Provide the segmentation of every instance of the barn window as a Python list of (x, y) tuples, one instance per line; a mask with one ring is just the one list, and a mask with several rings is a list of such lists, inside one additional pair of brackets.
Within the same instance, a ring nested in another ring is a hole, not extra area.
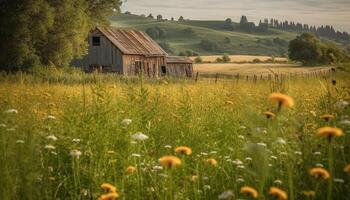
[(93, 37), (92, 38), (92, 42), (93, 46), (100, 46), (100, 37), (96, 36), (95, 36)]
[(161, 73), (164, 75), (167, 73), (166, 66), (161, 66)]

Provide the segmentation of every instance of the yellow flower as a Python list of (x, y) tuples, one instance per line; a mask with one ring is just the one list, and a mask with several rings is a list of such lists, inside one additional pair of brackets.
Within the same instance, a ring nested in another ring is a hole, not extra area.
[(334, 119), (334, 116), (329, 114), (325, 114), (325, 115), (320, 116), (320, 118), (328, 122), (329, 121), (332, 119)]
[(283, 106), (288, 107), (293, 107), (294, 105), (294, 100), (289, 96), (285, 95), (281, 93), (273, 93), (271, 94), (270, 94), (269, 98), (270, 102), (274, 103), (278, 103), (279, 105), (279, 107), (283, 105)]
[(344, 172), (350, 173), (350, 165), (349, 163), (346, 167), (345, 165)]
[(126, 170), (127, 173), (130, 174), (131, 174), (137, 171), (137, 169), (136, 168), (132, 166), (128, 166)]
[(280, 200), (287, 200), (288, 198), (287, 193), (284, 191), (276, 187), (270, 187), (269, 193), (271, 196), (275, 196), (276, 197)]
[(314, 197), (316, 195), (315, 191), (309, 190), (311, 191), (305, 191), (301, 192), (304, 193), (302, 194), (309, 198)]
[(178, 157), (174, 156), (164, 156), (159, 159), (160, 164), (165, 167), (172, 168), (179, 166), (183, 163), (181, 161)]
[(258, 193), (254, 188), (247, 186), (245, 186), (240, 189), (240, 193), (249, 195), (255, 199), (258, 197)]
[(276, 116), (273, 112), (267, 111), (263, 113), (268, 119), (271, 118), (275, 117)]
[(111, 192), (107, 194), (105, 194), (100, 196), (98, 200), (113, 200), (119, 197), (119, 194), (115, 192)]
[(193, 182), (196, 182), (198, 180), (198, 176), (197, 175), (193, 175), (191, 178), (192, 183)]
[(310, 170), (310, 175), (318, 179), (319, 178), (325, 179), (326, 180), (330, 178), (330, 174), (329, 173), (326, 169), (322, 168), (314, 168)]
[(205, 163), (212, 166), (217, 166), (218, 165), (217, 161), (213, 158), (208, 158), (210, 159), (205, 160)]
[(101, 188), (106, 190), (110, 192), (116, 192), (116, 187), (111, 184), (107, 183), (103, 183), (101, 186)]
[(183, 146), (181, 147), (177, 147), (175, 150), (176, 153), (178, 153), (186, 155), (191, 155), (192, 153), (192, 152), (191, 148)]
[(323, 127), (318, 129), (317, 134), (319, 136), (324, 136), (329, 138), (329, 139), (333, 137), (334, 136), (339, 137), (337, 136), (341, 136), (343, 135), (343, 131), (342, 130), (338, 128), (328, 127)]

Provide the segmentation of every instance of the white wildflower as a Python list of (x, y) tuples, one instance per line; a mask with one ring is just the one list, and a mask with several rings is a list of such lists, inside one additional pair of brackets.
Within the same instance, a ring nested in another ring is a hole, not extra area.
[(315, 118), (317, 115), (315, 111), (310, 111), (310, 112)]
[(56, 156), (57, 154), (57, 152), (53, 151), (50, 152), (51, 154)]
[(338, 106), (339, 109), (343, 109), (347, 107), (348, 105), (349, 107), (349, 102), (342, 100), (341, 100), (335, 104), (337, 108)]
[(203, 186), (204, 190), (210, 190), (211, 188), (211, 186), (209, 185), (205, 185)]
[(237, 168), (240, 169), (245, 169), (245, 166), (243, 165), (238, 165)]
[(77, 143), (81, 142), (81, 139), (80, 139), (74, 138), (76, 139), (72, 139), (72, 142), (76, 142)]
[(17, 140), (16, 143), (19, 144), (24, 144), (25, 143), (24, 140)]
[(269, 168), (270, 167), (274, 166), (272, 164), (268, 164)]
[(168, 175), (163, 173), (160, 173), (159, 176), (166, 178), (168, 177)]
[(237, 159), (233, 161), (233, 164), (238, 165), (243, 165), (243, 162), (241, 160)]
[(275, 156), (270, 156), (271, 159), (277, 160), (278, 158)]
[(208, 154), (217, 154), (217, 151), (212, 151)]
[(295, 151), (294, 154), (296, 155), (300, 155), (301, 157), (302, 153), (301, 151)]
[(325, 166), (323, 165), (324, 164), (318, 163), (314, 166), (322, 168)]
[(132, 120), (130, 119), (126, 119), (122, 120), (121, 124), (124, 126), (129, 126), (132, 122)]
[(242, 135), (238, 135), (238, 138), (244, 140), (246, 138)]
[(313, 155), (321, 155), (321, 152), (314, 152)]
[(280, 185), (282, 184), (282, 181), (280, 180), (276, 180), (272, 183)]
[(203, 156), (207, 156), (209, 154), (204, 152), (203, 152), (199, 153)]
[(56, 117), (52, 115), (48, 115), (45, 119), (50, 120), (55, 120), (56, 118)]
[(286, 152), (280, 152), (280, 154), (285, 156), (289, 154)]
[(234, 195), (232, 191), (226, 191), (222, 193), (218, 196), (218, 199), (230, 199), (234, 197)]
[(250, 157), (246, 157), (245, 160), (248, 161), (252, 161), (252, 158)]
[(340, 121), (339, 124), (342, 125), (346, 126), (350, 126), (350, 120), (345, 119), (345, 120)]
[(47, 136), (46, 139), (54, 141), (58, 140), (57, 139), (57, 137), (53, 135), (49, 135), (51, 136)]
[(137, 144), (137, 143), (138, 142), (134, 141), (129, 142), (134, 145)]
[(48, 144), (50, 145), (45, 145), (45, 147), (43, 148), (51, 150), (55, 150), (57, 148), (55, 146)]
[(242, 183), (246, 181), (242, 178), (239, 178), (235, 181), (239, 182), (243, 182)]
[(142, 141), (147, 140), (149, 137), (146, 135), (140, 132), (138, 132), (136, 133), (131, 136), (132, 139)]
[(141, 155), (136, 153), (134, 153), (130, 156), (135, 157), (141, 157)]
[(5, 128), (6, 126), (6, 124), (0, 124), (0, 127)]
[(157, 165), (153, 167), (153, 170), (158, 170), (156, 171), (161, 170), (164, 168), (161, 166)]
[(334, 178), (334, 180), (333, 178), (334, 182), (339, 183), (344, 183), (344, 180), (339, 178)]
[(240, 126), (241, 129), (246, 129), (246, 126), (242, 126), (244, 125)]
[(264, 143), (257, 143), (258, 146), (266, 147), (267, 145)]
[(79, 158), (82, 154), (82, 152), (78, 150), (72, 150), (70, 153), (71, 156), (74, 157)]
[(165, 145), (164, 148), (171, 149), (172, 149), (172, 146), (170, 145)]
[(286, 144), (286, 141), (282, 138), (278, 137), (280, 138), (277, 138), (277, 143), (282, 144), (282, 145)]
[(201, 178), (204, 180), (209, 180), (209, 177), (205, 176)]
[(14, 109), (9, 109), (5, 111), (4, 112), (4, 113), (9, 114), (18, 114), (18, 110)]

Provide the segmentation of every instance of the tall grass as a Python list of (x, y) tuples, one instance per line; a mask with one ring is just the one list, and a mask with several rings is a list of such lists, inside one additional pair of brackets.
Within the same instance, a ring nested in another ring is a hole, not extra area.
[[(276, 186), (286, 191), (290, 199), (308, 199), (303, 195), (303, 191), (313, 190), (317, 192), (314, 199), (327, 199), (328, 181), (317, 180), (309, 175), (309, 169), (320, 165), (328, 170), (328, 145), (327, 140), (315, 136), (317, 129), (324, 126), (335, 126), (343, 129), (345, 136), (333, 139), (332, 146), (333, 160), (331, 174), (333, 181), (331, 199), (347, 199), (350, 191), (350, 176), (342, 170), (350, 161), (349, 113), (350, 109), (345, 102), (349, 102), (349, 85), (348, 74), (340, 73), (321, 78), (299, 78), (287, 79), (279, 83), (263, 81), (257, 84), (247, 81), (220, 81), (216, 84), (203, 81), (161, 79), (127, 78), (112, 75), (84, 74), (77, 72), (30, 74), (2, 75), (0, 85), (0, 199), (95, 199), (105, 192), (99, 186), (105, 182), (115, 185), (122, 199), (217, 199), (223, 192), (232, 191), (236, 199), (245, 199), (249, 198), (240, 193), (240, 187), (247, 185), (253, 187), (259, 192), (259, 199), (272, 199), (268, 194), (269, 187)], [(267, 100), (269, 94), (277, 91), (282, 92), (294, 98), (296, 106), (291, 109), (283, 108), (276, 118), (268, 119), (261, 113), (268, 110), (276, 111), (276, 106)], [(182, 165), (173, 169), (161, 168), (158, 159), (166, 155), (176, 155), (182, 159)], [(173, 152), (176, 146), (189, 146), (193, 151), (193, 155), (182, 156)], [(140, 141), (132, 139), (132, 135), (140, 131), (150, 138)], [(320, 119), (320, 115), (329, 113), (336, 117), (328, 122)], [(207, 158), (214, 158), (219, 162), (216, 167), (204, 163)], [(137, 170), (131, 174), (126, 172), (127, 166), (135, 166)], [(124, 119), (133, 120), (129, 125), (121, 124)], [(332, 79), (337, 81), (336, 86), (331, 83)], [(8, 109), (16, 109), (18, 113), (12, 112)]]

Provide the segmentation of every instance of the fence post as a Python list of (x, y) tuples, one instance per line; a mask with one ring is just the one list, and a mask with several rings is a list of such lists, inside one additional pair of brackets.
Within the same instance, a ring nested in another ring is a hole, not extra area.
[(218, 79), (218, 73), (216, 73), (215, 79), (215, 83), (217, 83)]
[(199, 73), (198, 71), (196, 74), (195, 82), (197, 82), (198, 81)]

